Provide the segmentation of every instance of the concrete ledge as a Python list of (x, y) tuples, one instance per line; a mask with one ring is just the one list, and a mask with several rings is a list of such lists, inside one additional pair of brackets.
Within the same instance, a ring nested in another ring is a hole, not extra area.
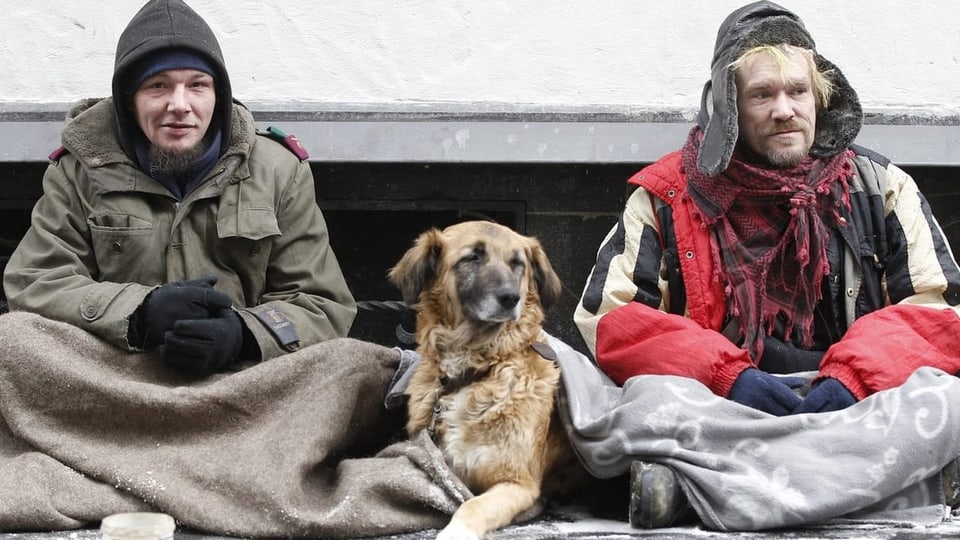
[[(693, 111), (643, 109), (624, 106), (590, 106), (576, 107), (488, 103), (401, 103), (379, 104), (309, 103), (248, 103), (260, 126), (272, 125), (299, 138), (315, 162), (441, 163), (648, 163), (679, 147), (696, 118)], [(960, 117), (923, 110), (867, 111), (864, 126), (856, 142), (885, 155), (899, 165), (960, 166)], [(66, 104), (0, 103), (0, 162), (45, 162), (49, 153), (57, 147)]]

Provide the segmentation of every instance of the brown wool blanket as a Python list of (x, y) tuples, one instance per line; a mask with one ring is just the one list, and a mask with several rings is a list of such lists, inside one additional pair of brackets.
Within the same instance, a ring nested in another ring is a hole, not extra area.
[(382, 407), (385, 394), (400, 359), (400, 351), (347, 338), (322, 343), (239, 371), (203, 378), (187, 376), (165, 366), (155, 355), (125, 353), (74, 327), (21, 312), (0, 317), (0, 531), (62, 530), (95, 525), (108, 514), (131, 511), (162, 511), (174, 516), (180, 526), (207, 533), (230, 536), (338, 538), (387, 535), (441, 527), (468, 493), (458, 480), (450, 476), (436, 448), (424, 440), (404, 441), (401, 421)]

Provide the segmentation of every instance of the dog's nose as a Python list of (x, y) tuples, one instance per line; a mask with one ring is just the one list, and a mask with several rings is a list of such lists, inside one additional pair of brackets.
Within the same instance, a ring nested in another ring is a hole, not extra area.
[(504, 293), (497, 294), (497, 299), (500, 305), (505, 308), (510, 309), (514, 308), (519, 302), (520, 298), (519, 294), (515, 292), (508, 292)]

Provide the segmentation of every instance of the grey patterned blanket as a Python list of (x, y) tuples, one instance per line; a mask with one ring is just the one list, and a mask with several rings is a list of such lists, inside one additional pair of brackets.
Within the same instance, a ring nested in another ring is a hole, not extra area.
[(683, 488), (707, 529), (746, 531), (818, 524), (828, 520), (930, 525), (941, 522), (944, 510), (939, 470), (960, 454), (960, 378), (929, 368), (919, 369), (903, 386), (876, 394), (845, 410), (828, 413), (776, 417), (718, 397), (694, 380), (668, 376), (637, 376), (619, 388), (596, 369), (590, 360), (560, 341), (550, 337), (562, 368), (561, 412), (576, 449), (593, 474), (609, 478), (627, 472), (632, 461), (639, 459), (668, 464), (680, 473)]

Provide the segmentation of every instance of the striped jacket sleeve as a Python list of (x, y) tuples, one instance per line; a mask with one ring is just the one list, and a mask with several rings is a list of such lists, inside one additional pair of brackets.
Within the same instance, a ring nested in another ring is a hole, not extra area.
[(669, 313), (669, 289), (664, 278), (661, 248), (653, 199), (648, 191), (639, 187), (630, 196), (619, 220), (605, 238), (597, 253), (597, 261), (588, 279), (574, 317), (576, 323), (599, 367), (619, 384), (635, 375), (648, 374), (677, 375), (697, 379), (718, 395), (725, 396), (739, 373), (751, 365), (748, 355), (716, 331), (704, 328), (689, 318)]
[(879, 183), (884, 190), (884, 224), (888, 245), (885, 274), (885, 283), (890, 305), (857, 319), (840, 341), (828, 350), (821, 363), (820, 375), (838, 378), (859, 400), (873, 393), (900, 385), (919, 367), (930, 366), (952, 373), (960, 372), (960, 270), (941, 229), (913, 178), (889, 162), (879, 173), (885, 175), (886, 181)]

